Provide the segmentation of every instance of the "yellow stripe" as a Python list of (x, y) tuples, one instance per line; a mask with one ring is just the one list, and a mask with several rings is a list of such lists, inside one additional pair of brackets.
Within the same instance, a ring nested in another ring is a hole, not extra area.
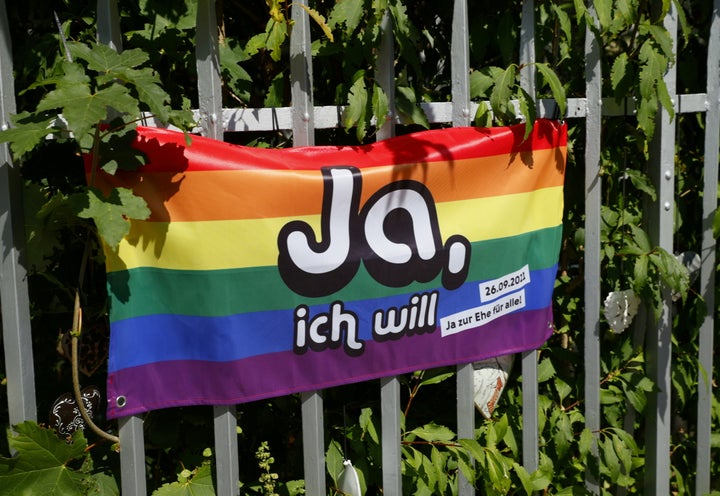
[[(277, 265), (277, 233), (290, 220), (302, 220), (311, 225), (317, 234), (320, 230), (320, 215), (309, 216), (227, 221), (176, 222), (172, 223), (133, 221), (130, 235), (120, 243), (117, 254), (106, 248), (108, 272), (147, 266), (166, 269), (209, 270)], [(471, 242), (508, 237), (540, 229), (557, 226), (561, 222), (563, 205), (563, 189), (559, 186), (532, 192), (436, 204), (442, 239), (461, 233)]]

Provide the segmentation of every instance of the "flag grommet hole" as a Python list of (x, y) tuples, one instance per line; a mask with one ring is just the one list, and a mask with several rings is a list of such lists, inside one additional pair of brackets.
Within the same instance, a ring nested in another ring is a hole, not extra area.
[(118, 408), (122, 408), (127, 404), (127, 400), (125, 396), (118, 396), (116, 399), (116, 405)]

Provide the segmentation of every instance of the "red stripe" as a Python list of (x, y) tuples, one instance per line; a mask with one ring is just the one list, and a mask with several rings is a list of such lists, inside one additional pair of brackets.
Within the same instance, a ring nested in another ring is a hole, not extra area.
[(433, 130), (410, 134), (367, 145), (350, 147), (318, 146), (281, 149), (262, 149), (240, 146), (192, 135), (192, 144), (186, 148), (185, 137), (182, 133), (157, 128), (137, 127), (139, 135), (137, 147), (148, 155), (150, 163), (142, 169), (146, 172), (163, 172), (262, 169), (274, 169), (317, 170), (322, 166), (354, 164), (363, 167), (368, 167), (469, 159), (475, 157), (528, 152), (535, 150), (566, 146), (567, 140), (566, 126), (555, 121), (538, 119), (528, 140), (524, 140), (525, 124), (507, 127), (489, 128), (468, 127)]

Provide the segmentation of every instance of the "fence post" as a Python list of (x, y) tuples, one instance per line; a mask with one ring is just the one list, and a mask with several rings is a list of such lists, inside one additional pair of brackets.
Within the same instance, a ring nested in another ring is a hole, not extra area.
[[(218, 44), (218, 26), (215, 0), (198, 0), (196, 30), (196, 63), (198, 75), (198, 88), (200, 123), (202, 135), (218, 140), (223, 140), (222, 96), (221, 91), (219, 51)], [(217, 490), (219, 495), (232, 495), (239, 494), (239, 469), (236, 409), (234, 405), (213, 407)]]
[(696, 468), (696, 496), (710, 493), (711, 427), (713, 361), (713, 342), (715, 303), (715, 285), (716, 243), (713, 233), (713, 222), (717, 205), (718, 183), (718, 144), (720, 140), (720, 114), (716, 111), (720, 104), (720, 0), (715, 0), (708, 43), (707, 70), (707, 87), (705, 128), (703, 205), (700, 286), (700, 293), (706, 304), (706, 314), (700, 327), (698, 389), (698, 414)]
[[(672, 352), (671, 335), (672, 331), (671, 296), (669, 288), (663, 288), (663, 305), (662, 312), (657, 322), (651, 316), (648, 320), (646, 347), (647, 373), (656, 385), (656, 390), (649, 394), (646, 455), (645, 487), (648, 494), (670, 494), (670, 461), (671, 381), (670, 375)], [(658, 112), (655, 132), (650, 148), (649, 175), (656, 188), (657, 200), (648, 206), (648, 232), (652, 243), (669, 252), (673, 253), (675, 126), (667, 110), (661, 108)], [(677, 13), (672, 3), (664, 22), (665, 27), (673, 39), (673, 51), (677, 52)], [(671, 100), (676, 106), (676, 69), (673, 65), (667, 70), (664, 79)]]
[[(37, 420), (34, 375), (34, 369), (26, 269), (23, 264), (22, 253), (24, 246), (24, 237), (20, 190), (21, 184), (17, 169), (13, 166), (8, 145), (4, 143), (0, 148), (0, 299), (7, 384), (9, 419), (11, 425), (27, 420)], [(0, 3), (0, 129), (8, 129), (10, 115), (16, 111), (15, 101), (11, 42), (5, 1)]]
[(97, 0), (97, 35), (98, 43), (104, 44), (109, 46), (118, 52), (122, 51), (122, 41), (117, 4), (117, 0)]
[[(523, 423), (522, 443), (523, 451), (523, 466), (529, 472), (533, 472), (539, 467), (538, 441), (539, 437), (538, 426), (538, 410), (537, 355), (536, 350), (530, 350), (522, 353)], [(536, 60), (534, 39), (535, 31), (534, 0), (524, 0), (522, 9), (520, 59), (521, 71), (521, 84), (524, 90), (535, 100), (535, 69), (534, 64)]]
[[(381, 432), (383, 493), (388, 494), (402, 494), (401, 465), (401, 422), (400, 383), (398, 377), (387, 377), (381, 379)], [(377, 140), (389, 139), (395, 135), (395, 113), (394, 45), (394, 38), (390, 13), (386, 9), (381, 22), (381, 44), (378, 52), (376, 72), (378, 83), (388, 97), (388, 115), (385, 122), (377, 122)]]
[[(307, 5), (307, 0), (298, 0), (291, 10), (293, 26), (290, 37), (290, 54), (293, 146), (314, 146), (314, 109), (312, 87), (312, 68), (311, 45), (309, 16), (300, 5)], [(306, 495), (322, 495), (326, 493), (326, 485), (323, 400), (320, 390), (301, 393), (302, 438), (303, 442), (303, 455)]]
[(145, 496), (147, 493), (145, 463), (143, 419), (140, 415), (119, 418), (119, 425), (121, 476), (121, 495)]
[[(469, 73), (469, 49), (468, 8), (466, 0), (454, 0), (451, 40), (452, 121), (453, 126), (469, 126), (472, 120), (470, 108)], [(475, 439), (474, 381), (474, 371), (472, 363), (458, 365), (456, 369), (457, 421), (457, 439)], [(475, 494), (474, 487), (461, 472), (458, 481), (458, 495), (463, 496), (471, 496)]]
[[(591, 29), (587, 26), (585, 34), (585, 68), (587, 109), (586, 110), (585, 165), (585, 205), (584, 294), (585, 308), (584, 323), (585, 335), (584, 339), (585, 399), (585, 425), (593, 434), (592, 456), (597, 457), (597, 433), (600, 428), (600, 344), (599, 327), (600, 305), (600, 253), (601, 203), (602, 186), (600, 172), (600, 161), (602, 106), (601, 90), (602, 86), (601, 59), (600, 43)], [(598, 475), (589, 469), (586, 474), (586, 489), (593, 494), (599, 494)], [(592, 3), (587, 9), (595, 25), (598, 25), (597, 17)]]

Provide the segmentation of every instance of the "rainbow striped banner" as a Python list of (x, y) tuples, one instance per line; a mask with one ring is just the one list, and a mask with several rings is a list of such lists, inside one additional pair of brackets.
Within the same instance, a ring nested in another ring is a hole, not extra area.
[(539, 348), (553, 331), (551, 299), (561, 238), (564, 173), (567, 137), (565, 125), (540, 119), (529, 138), (523, 141), (524, 125), (500, 128), (455, 128), (415, 133), (360, 147), (314, 147), (273, 150), (242, 147), (195, 136), (187, 147), (182, 133), (139, 127), (136, 147), (147, 155), (149, 163), (138, 171), (98, 176), (100, 188), (126, 187), (145, 198), (152, 212), (146, 221), (132, 221), (131, 230), (116, 251), (106, 248), (111, 328), (108, 387), (108, 417), (115, 418), (160, 408), (199, 404), (234, 404)]

